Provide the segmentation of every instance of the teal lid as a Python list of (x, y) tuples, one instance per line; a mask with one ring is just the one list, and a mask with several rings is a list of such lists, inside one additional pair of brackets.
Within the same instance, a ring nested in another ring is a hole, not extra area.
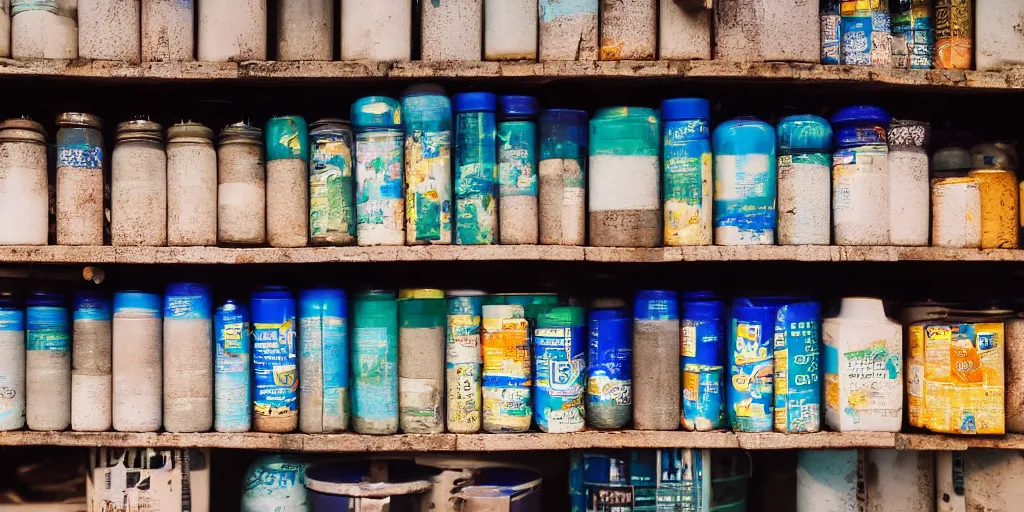
[(381, 96), (369, 96), (358, 99), (351, 107), (351, 123), (356, 130), (377, 129), (400, 129), (402, 125), (402, 110), (399, 101), (389, 97)]
[(832, 144), (832, 129), (828, 121), (820, 117), (812, 115), (796, 115), (783, 118), (778, 122), (777, 135), (778, 150), (783, 154), (792, 153), (830, 153)]
[(658, 156), (660, 147), (660, 124), (657, 112), (649, 108), (627, 107), (611, 107), (598, 110), (590, 122), (590, 155), (647, 156)]
[(581, 307), (571, 306), (565, 306), (561, 307), (554, 307), (540, 313), (537, 317), (537, 328), (560, 327), (581, 327), (585, 326), (586, 320), (585, 310)]
[(265, 135), (267, 160), (300, 159), (308, 161), (309, 151), (309, 140), (307, 124), (304, 118), (300, 116), (281, 116), (272, 118), (266, 123)]

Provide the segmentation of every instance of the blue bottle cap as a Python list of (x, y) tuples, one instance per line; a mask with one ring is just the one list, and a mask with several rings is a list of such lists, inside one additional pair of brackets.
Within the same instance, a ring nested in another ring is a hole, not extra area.
[(660, 112), (663, 121), (686, 120), (708, 120), (710, 117), (710, 101), (700, 98), (674, 98), (662, 101)]
[(827, 153), (831, 150), (833, 132), (828, 121), (820, 117), (812, 115), (795, 115), (786, 117), (779, 121), (777, 129), (777, 140), (778, 148), (782, 153), (797, 152)]
[(346, 296), (345, 292), (341, 289), (327, 288), (313, 288), (300, 291), (299, 298), (299, 317), (314, 317), (323, 314), (328, 316), (347, 317), (348, 310)]
[(452, 99), (453, 103), (453, 110), (458, 113), (465, 112), (495, 112), (497, 107), (497, 98), (495, 94), (484, 92), (471, 92), (469, 93), (459, 93), (454, 95)]
[(219, 313), (235, 313), (247, 317), (248, 311), (247, 305), (241, 300), (233, 298), (227, 298), (215, 309)]
[(55, 292), (41, 291), (33, 291), (28, 296), (26, 301), (27, 307), (61, 307), (65, 306), (65, 300), (63, 294)]
[(132, 310), (144, 311), (148, 313), (157, 314), (162, 311), (161, 296), (160, 294), (134, 290), (127, 290), (129, 291), (115, 292), (113, 300), (113, 306), (115, 311)]
[(358, 99), (351, 107), (351, 124), (357, 129), (375, 128), (386, 129), (400, 129), (402, 124), (401, 105), (398, 100), (383, 96), (370, 96)]
[(291, 299), (294, 297), (288, 288), (281, 286), (265, 286), (260, 288), (256, 291), (252, 293), (252, 300), (274, 300)]
[(208, 296), (212, 295), (212, 289), (209, 284), (193, 282), (179, 282), (167, 284), (165, 292), (166, 296), (188, 296), (197, 295)]
[(536, 116), (539, 110), (537, 98), (531, 96), (517, 95), (503, 95), (499, 97), (500, 111), (503, 116), (507, 118), (523, 118)]
[(539, 116), (540, 123), (574, 123), (585, 124), (589, 122), (589, 117), (586, 111), (573, 109), (547, 109), (542, 111)]
[(830, 122), (834, 125), (875, 125), (888, 126), (891, 120), (891, 116), (882, 108), (874, 106), (852, 106), (839, 109), (833, 115)]
[(634, 302), (634, 317), (638, 319), (653, 320), (674, 320), (678, 319), (678, 306), (677, 293), (673, 291), (659, 290), (639, 290), (635, 293)]
[(612, 309), (596, 309), (590, 311), (589, 320), (592, 321), (610, 320), (623, 319), (629, 319), (630, 317), (628, 311), (623, 308), (614, 308)]
[(715, 300), (706, 300), (704, 301), (697, 301), (683, 302), (681, 305), (682, 312), (681, 317), (686, 320), (697, 320), (722, 318), (725, 314), (725, 306), (724, 302)]
[(112, 313), (112, 304), (110, 298), (103, 292), (92, 290), (84, 290), (80, 291), (76, 291), (73, 298), (74, 314), (75, 320), (81, 319), (110, 320)]

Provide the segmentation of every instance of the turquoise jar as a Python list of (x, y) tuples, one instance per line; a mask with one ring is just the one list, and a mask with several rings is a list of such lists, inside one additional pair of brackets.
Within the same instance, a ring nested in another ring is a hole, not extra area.
[(776, 170), (775, 131), (772, 126), (753, 117), (740, 117), (720, 124), (714, 131), (712, 141), (714, 161), (714, 236), (716, 245), (774, 245), (776, 221)]
[(392, 98), (380, 96), (369, 96), (357, 100), (351, 107), (351, 120), (355, 133), (355, 156), (357, 236), (357, 244), (361, 246), (404, 245), (405, 210), (403, 184), (403, 145), (402, 112), (400, 103)]
[(267, 235), (268, 243), (274, 247), (303, 247), (307, 245), (309, 233), (308, 210), (308, 179), (309, 139), (306, 121), (300, 116), (272, 117), (268, 122), (264, 131), (267, 160), (266, 187), (266, 203)]
[(499, 187), (499, 231), (501, 244), (515, 245), (522, 244), (538, 244), (538, 224), (537, 132), (536, 118), (538, 111), (537, 99), (529, 96), (504, 95), (499, 98), (501, 120), (497, 127)]
[(664, 246), (711, 245), (712, 241), (712, 158), (709, 121), (710, 115), (710, 104), (708, 100), (697, 98), (679, 98), (663, 101), (661, 109), (664, 125), (663, 150), (663, 176)]
[(451, 180), (452, 110), (451, 103), (441, 88), (432, 85), (409, 89), (402, 98), (402, 106), (405, 135), (406, 245), (452, 244), (452, 189)]
[(554, 245), (583, 246), (586, 242), (586, 174), (588, 158), (588, 116), (585, 111), (565, 109), (550, 109), (542, 112), (539, 117), (539, 140), (540, 152), (538, 168), (539, 180), (538, 194), (539, 202), (539, 240), (542, 245)]
[(482, 92), (456, 94), (453, 98), (453, 107), (456, 115), (455, 142), (456, 243), (462, 245), (482, 245), (497, 243), (498, 215), (497, 204), (496, 123), (495, 114), (498, 100), (494, 94)]
[(399, 421), (398, 357), (399, 345), (398, 303), (395, 292), (380, 290), (370, 290), (356, 295), (354, 302), (352, 320), (351, 376), (352, 394), (352, 424), (354, 432), (366, 434), (393, 434), (398, 432)]
[(796, 115), (786, 117), (780, 120), (777, 128), (778, 164), (778, 241), (780, 245), (828, 245), (830, 241), (831, 187), (831, 160), (832, 128), (826, 119), (811, 115)]

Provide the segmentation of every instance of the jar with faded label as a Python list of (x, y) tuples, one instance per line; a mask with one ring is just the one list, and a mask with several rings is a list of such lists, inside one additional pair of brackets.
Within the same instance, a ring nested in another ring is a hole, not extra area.
[(420, 14), (420, 58), (424, 61), (477, 61), (481, 60), (483, 40), (483, 0), (455, 0), (453, 1), (422, 2)]
[(776, 315), (780, 300), (772, 298), (737, 298), (732, 303), (727, 351), (730, 368), (727, 390), (728, 412), (731, 426), (735, 432), (768, 432), (772, 430), (774, 419), (774, 343)]
[(195, 60), (194, 28), (195, 0), (141, 0), (141, 56), (143, 62), (190, 62)]
[(112, 343), (113, 404), (112, 411), (112, 425), (114, 430), (122, 432), (157, 432), (162, 426), (162, 322), (161, 294), (129, 290), (115, 292), (113, 300)]
[(251, 295), (251, 309), (254, 337), (252, 361), (253, 371), (253, 430), (259, 432), (282, 433), (292, 432), (298, 425), (298, 390), (296, 301), (290, 290), (282, 287), (272, 286), (262, 288)]
[(117, 129), (116, 145), (112, 155), (111, 190), (111, 238), (113, 246), (163, 246), (167, 244), (167, 158), (165, 153), (161, 125), (148, 120), (139, 119), (120, 123)]
[(657, 33), (658, 29), (657, 18), (658, 0), (601, 0), (599, 12), (600, 16), (600, 42), (599, 59), (605, 61), (632, 60), (655, 60), (658, 41)]
[(444, 432), (445, 344), (446, 308), (444, 291), (434, 289), (401, 289), (399, 293), (398, 309), (400, 329), (399, 334), (399, 363), (398, 372), (400, 423), (403, 434), (435, 434)]
[(443, 245), (452, 243), (451, 152), (452, 148), (451, 103), (439, 87), (423, 86), (407, 91), (402, 100), (403, 117), (405, 132), (405, 171), (406, 245)]
[(198, 44), (197, 53), (199, 61), (226, 62), (263, 61), (267, 59), (267, 0), (197, 0), (198, 17), (197, 22)]
[(540, 62), (555, 61), (594, 61), (598, 59), (598, 22), (599, 0), (539, 0), (539, 24), (538, 35), (539, 57)]
[[(973, 12), (971, 0), (935, 0), (934, 10), (935, 20), (935, 54), (934, 65), (936, 69), (949, 69), (968, 70), (972, 68), (973, 50)], [(1004, 11), (1003, 16), (1007, 16)]]
[(539, 235), (537, 158), (536, 143), (536, 118), (538, 107), (536, 98), (528, 96), (504, 95), (499, 98), (501, 119), (497, 127), (499, 190), (499, 223), (500, 243), (508, 245), (537, 244)]
[(977, 34), (975, 43), (976, 47), (977, 69), (981, 71), (990, 71), (1024, 64), (1024, 36), (1019, 29), (1019, 20), (1024, 19), (1024, 4), (1015, 0), (983, 0), (976, 3), (975, 20)]
[(138, 63), (141, 58), (140, 13), (141, 2), (137, 0), (78, 0), (79, 56), (86, 59), (106, 60)]
[(65, 113), (58, 116), (56, 123), (59, 128), (57, 134), (56, 241), (58, 245), (104, 245), (104, 203), (103, 199), (104, 185), (103, 169), (104, 151), (101, 120), (93, 115), (81, 113)]
[(303, 247), (307, 245), (309, 234), (308, 211), (308, 179), (309, 139), (306, 121), (300, 116), (280, 116), (269, 119), (265, 129), (267, 163), (266, 186), (267, 242), (274, 247)]
[(11, 0), (11, 56), (16, 59), (36, 58), (51, 59), (76, 59), (79, 55), (79, 47), (77, 17), (77, 8), (67, 8), (56, 0)]
[(888, 148), (886, 138), (886, 128), (891, 118), (882, 108), (867, 106), (856, 106), (841, 109), (834, 114), (831, 120), (835, 132), (836, 152), (833, 158), (833, 195), (832, 199), (833, 223), (833, 240), (836, 245), (888, 245), (890, 241), (889, 224), (889, 187)]
[(354, 145), (352, 128), (347, 121), (331, 118), (314, 121), (309, 128), (311, 152), (309, 171), (309, 227), (311, 244), (317, 246), (336, 246), (351, 245), (355, 243), (356, 227), (354, 189)]
[(741, 117), (721, 124), (714, 130), (712, 143), (715, 162), (714, 169), (714, 225), (716, 245), (772, 245), (775, 239), (777, 182), (776, 169), (776, 139), (774, 127), (753, 117)]
[(213, 299), (210, 284), (183, 282), (167, 284), (164, 300), (163, 343), (163, 385), (164, 429), (169, 432), (206, 432), (214, 426), (214, 405), (213, 392), (214, 382)]
[(252, 412), (251, 383), (253, 340), (248, 305), (243, 301), (232, 298), (222, 300), (214, 315), (214, 334), (216, 341), (214, 384), (214, 430), (218, 432), (249, 432), (251, 425)]
[(510, 61), (523, 60), (535, 61), (537, 57), (538, 0), (484, 0), (484, 30), (483, 35), (484, 59), (489, 61), (506, 60)]
[(588, 117), (586, 111), (563, 109), (551, 109), (542, 111), (539, 118), (539, 130), (540, 160), (538, 165), (539, 183), (538, 191), (539, 207), (539, 240), (542, 245), (554, 245), (580, 246), (586, 244), (586, 171), (588, 160)]
[(356, 295), (353, 310), (352, 350), (351, 354), (352, 372), (352, 427), (357, 434), (397, 434), (399, 427), (399, 327), (397, 298), (395, 292), (382, 290), (370, 290)]
[(45, 131), (41, 124), (27, 119), (9, 119), (0, 124), (0, 245), (46, 245), (48, 241), (49, 215), (46, 139)]
[(334, 0), (308, 0), (300, 2), (285, 1), (277, 3), (277, 61), (332, 61), (334, 46)]
[(773, 352), (774, 368), (774, 431), (785, 433), (801, 433), (816, 432), (820, 430), (822, 405), (821, 392), (821, 307), (818, 302), (788, 302), (777, 309), (774, 331), (774, 348)]
[(498, 242), (498, 169), (496, 155), (496, 145), (497, 133), (495, 117), (497, 98), (494, 94), (484, 92), (459, 93), (453, 96), (453, 109), (455, 113), (455, 137), (454, 190), (456, 206), (455, 233), (457, 245), (488, 245)]
[(841, 38), (840, 51), (842, 64), (881, 67), (890, 67), (893, 61), (891, 22), (889, 7), (889, 0), (841, 0)]
[(662, 194), (664, 213), (664, 246), (711, 245), (713, 240), (712, 217), (712, 158), (709, 121), (710, 117), (710, 104), (706, 99), (692, 98), (679, 98), (662, 101), (661, 112), (664, 125)]
[(532, 389), (532, 363), (530, 347), (529, 323), (522, 305), (495, 305), (482, 306), (482, 349), (483, 359), (482, 382), (483, 407), (482, 422), (484, 431), (491, 433), (518, 433), (528, 431), (533, 420)]
[(932, 207), (931, 230), (932, 245), (938, 247), (963, 248), (980, 248), (982, 239), (981, 197), (977, 180), (970, 177), (944, 177), (931, 180), (931, 203)]
[(26, 357), (25, 312), (21, 301), (8, 292), (0, 295), (0, 431), (20, 430), (25, 427), (26, 411)]
[(682, 401), (681, 426), (688, 431), (709, 431), (727, 427), (728, 423), (725, 406), (725, 343), (728, 333), (725, 328), (725, 303), (712, 292), (685, 292), (680, 306), (681, 341)]
[(981, 249), (1000, 248), (1018, 248), (1018, 232), (1020, 224), (1018, 213), (1019, 203), (1019, 188), (1015, 172), (1018, 164), (1016, 150), (1012, 144), (998, 142), (975, 145), (972, 149), (972, 169), (968, 175), (978, 183), (981, 202), (982, 236)]
[(348, 429), (349, 417), (348, 388), (349, 374), (348, 305), (344, 290), (329, 288), (314, 288), (301, 291), (299, 295), (298, 337), (299, 427), (301, 432), (315, 434), (340, 432)]
[(780, 119), (777, 130), (778, 144), (778, 241), (780, 245), (828, 245), (831, 240), (831, 170), (832, 128), (825, 119), (811, 115), (795, 115)]
[(71, 429), (77, 431), (108, 431), (111, 427), (112, 372), (111, 368), (112, 330), (112, 303), (110, 297), (102, 292), (88, 290), (75, 292), (73, 310), (71, 398), (72, 405), (71, 418)]
[(892, 16), (892, 41), (893, 63), (894, 68), (911, 69), (929, 69), (933, 68), (934, 46), (934, 18), (932, 14), (932, 0), (889, 0), (893, 3)]
[(587, 359), (585, 412), (587, 426), (600, 429), (620, 429), (627, 425), (632, 416), (633, 402), (633, 377), (632, 318), (630, 312), (622, 307), (605, 309), (594, 309), (589, 314), (589, 343)]
[(485, 292), (470, 290), (455, 290), (447, 292), (446, 371), (447, 405), (446, 409), (447, 431), (454, 433), (478, 433), (481, 427), (482, 392), (481, 387), (482, 356), (481, 351), (481, 329), (482, 309)]
[(356, 133), (355, 142), (356, 209), (357, 217), (357, 243), (361, 246), (402, 246), (405, 241), (405, 205), (403, 185), (403, 158), (404, 154), (401, 106), (397, 100), (381, 96), (368, 96), (360, 99), (353, 104), (351, 111), (352, 123)]
[(676, 292), (660, 290), (639, 290), (634, 295), (633, 352), (634, 427), (639, 430), (675, 430), (679, 427), (681, 414), (681, 368), (680, 359), (681, 337), (678, 300)]
[(167, 129), (167, 228), (168, 246), (214, 246), (217, 242), (217, 154), (212, 141), (214, 132), (205, 126), (192, 122), (181, 122)]
[(266, 170), (264, 161), (263, 130), (243, 122), (239, 122), (227, 126), (221, 131), (218, 151), (217, 234), (218, 243), (231, 246), (263, 245), (266, 241)]
[(71, 334), (70, 316), (64, 295), (52, 292), (31, 292), (26, 301), (26, 340), (27, 344), (26, 361), (26, 423), (29, 430), (58, 431), (68, 428), (71, 423)]
[(930, 192), (927, 147), (930, 134), (930, 125), (924, 122), (893, 119), (890, 125), (888, 133), (889, 154), (888, 163), (890, 199), (889, 204), (890, 234), (890, 244), (897, 246), (927, 246), (929, 239), (929, 204)]
[(412, 21), (413, 5), (406, 0), (342, 0), (340, 8), (341, 43), (341, 61), (360, 61), (383, 62), (408, 61), (411, 59), (412, 45)]

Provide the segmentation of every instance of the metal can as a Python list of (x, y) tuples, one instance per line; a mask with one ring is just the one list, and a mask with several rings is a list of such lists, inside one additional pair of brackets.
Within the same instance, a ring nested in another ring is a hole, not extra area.
[(934, 65), (936, 69), (953, 69), (968, 70), (972, 68), (973, 47), (973, 27), (972, 4), (971, 0), (935, 0), (935, 53)]
[(296, 302), (291, 292), (284, 287), (268, 287), (253, 294), (251, 300), (252, 319), (254, 330), (253, 361), (254, 389), (254, 430), (260, 432), (292, 432), (298, 425), (297, 391), (298, 383), (296, 337)]
[(215, 371), (214, 378), (214, 400), (215, 404), (214, 429), (218, 432), (248, 432), (251, 427), (252, 411), (251, 388), (252, 336), (248, 306), (242, 302), (234, 299), (226, 299), (218, 306), (214, 315), (214, 333), (216, 340)]
[(776, 306), (771, 299), (758, 299), (738, 298), (733, 303), (728, 352), (730, 361), (730, 384), (727, 390), (730, 421), (735, 432), (767, 432), (772, 430), (773, 420), (773, 381), (774, 373), (773, 346)]
[(585, 424), (583, 399), (586, 362), (584, 348), (586, 344), (584, 333), (586, 329), (585, 310), (581, 307), (555, 307), (539, 315), (534, 333), (534, 359), (536, 376), (535, 393), (535, 406), (538, 427), (545, 432), (575, 432), (583, 429)]

